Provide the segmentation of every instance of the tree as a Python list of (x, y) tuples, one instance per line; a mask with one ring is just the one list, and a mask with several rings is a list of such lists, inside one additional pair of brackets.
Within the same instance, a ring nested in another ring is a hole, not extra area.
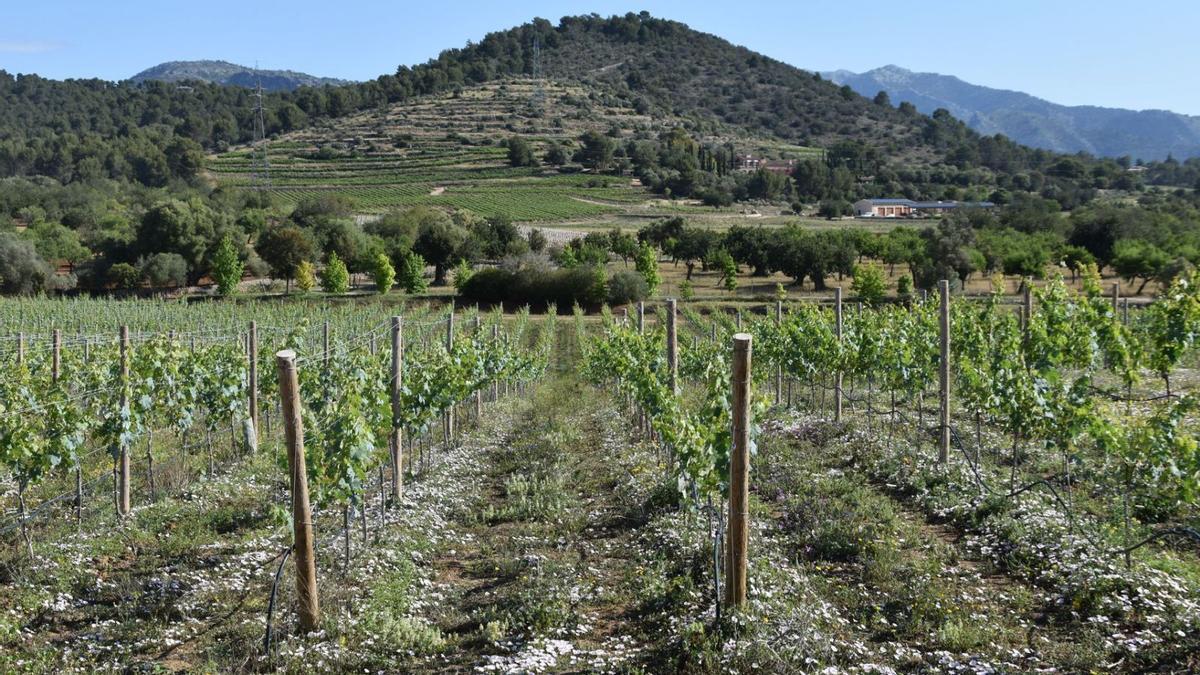
[(697, 228), (685, 228), (675, 242), (671, 252), (674, 258), (685, 263), (687, 270), (686, 280), (691, 281), (694, 268), (697, 262), (705, 260), (716, 247), (719, 241), (718, 235), (714, 231)]
[(390, 291), (394, 283), (396, 275), (395, 270), (388, 256), (383, 253), (379, 253), (375, 256), (374, 265), (372, 271), (372, 276), (378, 293), (385, 295)]
[(547, 245), (547, 240), (545, 235), (541, 229), (535, 228), (529, 231), (527, 237), (530, 250), (536, 253), (544, 251)]
[(5, 293), (29, 295), (47, 289), (54, 272), (31, 243), (22, 239), (14, 233), (0, 232), (0, 290)]
[(554, 166), (561, 166), (567, 163), (568, 157), (563, 147), (559, 143), (551, 142), (543, 158), (545, 163)]
[(851, 289), (860, 300), (868, 305), (878, 305), (883, 299), (886, 293), (886, 284), (882, 270), (875, 265), (867, 264), (854, 267), (854, 272)]
[(38, 252), (44, 259), (50, 262), (61, 261), (68, 263), (72, 268), (90, 257), (92, 252), (82, 244), (78, 232), (65, 226), (60, 223), (47, 221), (38, 221), (27, 230), (26, 234), (31, 237)]
[(173, 253), (158, 253), (142, 261), (140, 265), (142, 275), (153, 288), (176, 287), (182, 286), (186, 283), (187, 275), (187, 264), (180, 255)]
[(768, 276), (770, 267), (769, 246), (769, 234), (761, 227), (749, 228), (734, 224), (726, 233), (721, 246), (733, 257), (736, 262), (748, 265), (753, 268), (752, 275), (758, 277)]
[(421, 255), (427, 263), (434, 265), (435, 269), (434, 285), (446, 285), (446, 270), (451, 261), (458, 257), (459, 250), (469, 237), (466, 229), (456, 224), (442, 212), (440, 218), (429, 218), (422, 221), (412, 250)]
[(398, 282), (400, 287), (408, 293), (413, 294), (425, 292), (428, 285), (424, 276), (426, 261), (418, 254), (410, 252), (403, 259), (399, 272)]
[(891, 103), (889, 93), (885, 90), (880, 90), (873, 99), (873, 103), (880, 106), (886, 106), (890, 107)]
[(205, 257), (215, 240), (219, 217), (207, 206), (197, 198), (188, 201), (170, 200), (156, 204), (142, 218), (137, 231), (136, 248), (146, 255), (161, 252), (178, 253), (189, 266), (189, 283), (197, 283), (204, 269)]
[(738, 285), (737, 275), (738, 271), (736, 262), (731, 255), (726, 254), (722, 259), (722, 275), (721, 280), (724, 287), (728, 292), (732, 293), (737, 289)]
[(1116, 242), (1113, 248), (1112, 259), (1112, 267), (1121, 277), (1131, 282), (1138, 278), (1143, 280), (1136, 293), (1141, 294), (1148, 282), (1161, 275), (1162, 270), (1172, 261), (1170, 255), (1152, 243), (1134, 239), (1123, 239)]
[(225, 236), (221, 241), (213, 257), (211, 275), (217, 285), (219, 294), (226, 297), (236, 294), (238, 285), (242, 278), (244, 270), (244, 265), (240, 258), (232, 240), (229, 236)]
[(608, 232), (609, 242), (608, 247), (615, 255), (619, 256), (627, 266), (629, 261), (638, 254), (638, 243), (636, 237), (615, 227)]
[(516, 167), (536, 167), (539, 163), (529, 142), (522, 137), (518, 136), (512, 136), (507, 140), (508, 154), (508, 160), (511, 166)]
[(297, 266), (294, 273), (297, 288), (302, 293), (307, 293), (315, 287), (316, 281), (316, 276), (315, 267), (311, 261), (307, 260), (302, 260)]
[(613, 139), (595, 130), (589, 130), (580, 137), (581, 146), (574, 158), (585, 167), (595, 172), (602, 172), (607, 171), (612, 162), (615, 150), (615, 144)]
[(321, 274), (321, 286), (326, 293), (337, 294), (345, 294), (349, 289), (349, 273), (345, 264), (336, 253), (330, 253), (329, 258)]
[(108, 282), (118, 289), (125, 290), (137, 288), (141, 280), (141, 276), (136, 268), (131, 264), (123, 262), (112, 265), (107, 271), (106, 276)]
[(299, 265), (312, 259), (315, 253), (312, 241), (304, 232), (295, 226), (285, 225), (271, 228), (261, 236), (255, 248), (260, 257), (267, 263), (273, 277), (286, 279), (287, 291), (290, 292), (292, 279), (296, 278)]
[(200, 144), (189, 138), (177, 136), (163, 149), (167, 166), (171, 174), (185, 180), (191, 180), (204, 168), (204, 151)]
[(454, 277), (453, 282), (456, 289), (461, 290), (470, 279), (473, 273), (471, 265), (465, 260), (460, 260), (454, 271)]
[(653, 294), (661, 282), (657, 257), (652, 247), (644, 243), (638, 253), (635, 263), (635, 269), (645, 279), (649, 294)]

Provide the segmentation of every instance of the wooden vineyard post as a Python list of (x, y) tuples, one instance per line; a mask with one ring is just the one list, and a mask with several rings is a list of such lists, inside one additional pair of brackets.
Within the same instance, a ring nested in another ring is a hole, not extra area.
[(1128, 298), (1122, 298), (1122, 325), (1129, 325), (1129, 315), (1130, 303)]
[(939, 283), (940, 303), (939, 323), (940, 331), (940, 356), (939, 367), (940, 413), (938, 462), (943, 465), (947, 463), (949, 455), (950, 439), (950, 305), (949, 282), (942, 279)]
[[(483, 396), (482, 387), (474, 391), (474, 406), (475, 424), (479, 424), (482, 419), (482, 410)], [(474, 318), (474, 332), (477, 336), (481, 329), (481, 320), (478, 314)]]
[(391, 320), (391, 370), (390, 393), (392, 418), (391, 423), (390, 445), (392, 468), (391, 488), (393, 500), (398, 501), (402, 496), (403, 464), (402, 447), (403, 439), (401, 417), (402, 413), (401, 402), (403, 352), (402, 318), (394, 315)]
[(61, 370), (61, 331), (58, 329), (54, 329), (52, 335), (52, 382), (58, 382)]
[[(778, 364), (775, 371), (775, 405), (780, 405), (782, 401), (782, 385), (783, 369), (782, 364)], [(782, 327), (782, 301), (776, 301), (775, 318), (777, 330)]]
[(248, 384), (248, 401), (250, 422), (256, 441), (259, 434), (258, 376), (258, 338), (256, 321), (250, 321), (247, 343), (249, 365)]
[(329, 322), (327, 319), (323, 324), (322, 336), (323, 340), (323, 358), (325, 367), (328, 368), (331, 356), (330, 339), (330, 329)]
[[(128, 515), (131, 510), (130, 485), (130, 454), (128, 441), (123, 439), (118, 441), (119, 449), (117, 475), (117, 510), (119, 515), (123, 517)], [(121, 391), (119, 403), (121, 414), (127, 414), (130, 405), (129, 396), (129, 332), (128, 327), (123, 325), (120, 329), (120, 383)]]
[[(451, 403), (450, 407), (444, 412), (443, 417), (444, 441), (448, 448), (455, 434), (454, 413), (455, 404)], [(445, 343), (446, 350), (448, 354), (453, 351), (454, 333), (454, 313), (452, 308), (448, 316)]]
[[(843, 339), (843, 292), (841, 286), (835, 288), (835, 337), (840, 346)], [(839, 369), (835, 374), (835, 389), (834, 393), (835, 423), (841, 423), (843, 415), (843, 391), (844, 379), (843, 372)]]
[(312, 516), (308, 492), (303, 431), (295, 351), (283, 350), (276, 354), (282, 412), (292, 492), (293, 539), (294, 558), (296, 565), (296, 587), (299, 605), (298, 610), (301, 630), (307, 633), (317, 630), (319, 622), (319, 608), (313, 544)]
[(673, 394), (678, 392), (678, 355), (676, 299), (667, 299), (667, 353), (669, 380), (670, 389)]
[[(499, 400), (499, 383), (497, 379), (493, 379), (491, 386), (491, 398), (493, 402)], [(498, 321), (492, 325), (492, 340), (493, 344), (498, 343), (499, 339), (499, 323)]]
[(752, 338), (750, 334), (738, 333), (733, 336), (732, 393), (732, 441), (730, 469), (729, 518), (726, 564), (724, 605), (728, 607), (740, 607), (746, 602), (747, 592), (749, 458), (749, 433), (750, 385)]
[(19, 365), (23, 364), (24, 360), (24, 332), (18, 332), (17, 337), (17, 346), (16, 363)]
[(645, 307), (644, 302), (639, 301), (637, 307), (637, 330), (639, 334), (644, 333), (644, 317)]

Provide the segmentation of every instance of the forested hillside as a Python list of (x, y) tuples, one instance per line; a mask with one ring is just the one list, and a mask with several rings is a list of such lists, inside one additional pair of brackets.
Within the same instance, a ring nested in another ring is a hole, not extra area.
[[(951, 116), (924, 117), (912, 107), (874, 102), (812, 74), (672, 21), (631, 14), (619, 17), (567, 17), (557, 25), (540, 19), (513, 29), (489, 34), (477, 43), (443, 52), (435, 60), (360, 84), (275, 93), (268, 97), (267, 131), (272, 135), (304, 127), (319, 118), (334, 118), (423, 95), (532, 72), (534, 43), (541, 47), (542, 70), (547, 77), (593, 83), (645, 113), (668, 113), (707, 125), (720, 122), (801, 145), (831, 147), (841, 142), (857, 145), (845, 158), (864, 176), (889, 165), (896, 183), (929, 181), (988, 184), (1020, 190), (1042, 190), (1048, 181), (1067, 204), (1087, 199), (1089, 188), (1103, 187), (1120, 175), (1117, 165), (1090, 161), (1062, 164), (1063, 158), (1045, 151), (1027, 149), (1002, 138), (982, 137)], [(49, 81), (38, 77), (0, 74), (0, 175), (42, 174), (68, 181), (100, 174), (155, 185), (187, 172), (187, 167), (171, 167), (164, 150), (175, 136), (185, 139), (175, 150), (176, 156), (196, 144), (212, 151), (251, 139), (252, 120), (250, 94), (245, 88), (199, 85), (187, 90), (163, 83), (112, 83), (94, 80)], [(905, 175), (906, 171), (932, 172), (938, 175)]]

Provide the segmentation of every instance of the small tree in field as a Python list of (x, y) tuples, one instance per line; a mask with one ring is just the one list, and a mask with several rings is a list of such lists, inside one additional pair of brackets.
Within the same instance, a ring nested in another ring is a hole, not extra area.
[(347, 268), (344, 262), (338, 257), (336, 253), (330, 253), (329, 259), (324, 269), (321, 274), (321, 281), (322, 289), (328, 293), (339, 294), (346, 293), (349, 288), (349, 276)]
[(738, 270), (736, 262), (732, 257), (727, 255), (722, 258), (722, 282), (726, 290), (732, 293), (738, 288), (737, 274)]
[(460, 291), (473, 275), (474, 271), (470, 264), (465, 259), (460, 261), (453, 271), (453, 283), (456, 289)]
[(646, 281), (650, 294), (653, 294), (661, 282), (661, 278), (659, 274), (658, 261), (653, 248), (648, 245), (643, 245), (638, 252), (635, 263), (637, 272), (642, 275)]
[(878, 305), (883, 299), (886, 293), (886, 285), (883, 273), (877, 266), (868, 264), (855, 266), (851, 289), (861, 301), (868, 305)]
[(695, 295), (694, 288), (692, 282), (685, 279), (684, 281), (680, 283), (679, 290), (680, 298), (685, 301), (689, 301), (693, 299)]
[(315, 267), (311, 261), (304, 260), (297, 265), (295, 271), (295, 281), (297, 289), (302, 293), (310, 292), (316, 286), (316, 272)]
[(395, 271), (387, 255), (382, 252), (376, 255), (372, 269), (372, 276), (378, 293), (382, 294), (386, 294), (390, 291), (394, 284), (396, 276)]
[(424, 276), (424, 272), (426, 265), (425, 261), (420, 255), (410, 252), (404, 258), (399, 274), (398, 282), (401, 288), (410, 294), (421, 293), (427, 289), (428, 283)]
[(226, 235), (222, 240), (213, 258), (212, 271), (212, 276), (217, 285), (219, 294), (227, 297), (236, 293), (238, 284), (243, 276), (244, 266), (230, 237)]

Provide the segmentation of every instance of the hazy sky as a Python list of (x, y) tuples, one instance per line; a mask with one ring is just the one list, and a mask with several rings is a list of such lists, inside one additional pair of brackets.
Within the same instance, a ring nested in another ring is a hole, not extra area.
[(393, 72), (398, 65), (420, 63), (447, 49), (540, 16), (555, 22), (564, 15), (592, 13), (607, 15), (643, 10), (680, 21), (808, 70), (864, 70), (891, 63), (912, 69), (952, 74), (981, 85), (1021, 90), (1060, 103), (1168, 109), (1200, 116), (1200, 87), (1195, 86), (1200, 57), (1200, 0), (1150, 0), (1136, 3), (1107, 0), (949, 0), (904, 2), (803, 0), (715, 2), (615, 2), (479, 1), (403, 2), (328, 0), (178, 2), (174, 0), (0, 0), (0, 69), (58, 78), (94, 76), (117, 81), (163, 61), (208, 58), (359, 80)]

